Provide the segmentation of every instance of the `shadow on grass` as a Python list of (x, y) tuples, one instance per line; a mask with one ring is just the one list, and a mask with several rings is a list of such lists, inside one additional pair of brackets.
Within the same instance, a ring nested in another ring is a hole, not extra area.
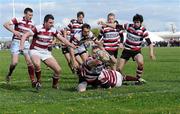
[(65, 77), (67, 76), (63, 76), (59, 78), (62, 78), (60, 79), (72, 80), (76, 80), (78, 78), (74, 76), (75, 77), (68, 77), (70, 76)]
[(74, 87), (68, 87), (70, 88), (65, 87), (67, 88), (60, 88), (60, 90), (65, 91), (72, 92), (76, 92), (78, 90)]
[(4, 84), (0, 84), (0, 88), (5, 90), (9, 90), (13, 92), (13, 91), (18, 92), (16, 91), (21, 92), (28, 92), (39, 93), (39, 91), (38, 91), (34, 88), (33, 88), (30, 86), (26, 86), (18, 85), (17, 87), (17, 85), (2, 83)]
[(16, 85), (3, 83), (3, 84), (0, 85), (0, 88), (8, 90), (14, 90), (19, 91), (23, 89), (28, 88), (27, 86), (18, 86)]

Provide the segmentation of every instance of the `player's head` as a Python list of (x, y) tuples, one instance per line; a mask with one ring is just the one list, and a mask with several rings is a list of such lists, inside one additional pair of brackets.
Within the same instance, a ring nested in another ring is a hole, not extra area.
[(141, 25), (143, 21), (143, 16), (139, 14), (137, 14), (133, 17), (133, 21), (136, 28), (139, 28)]
[(89, 36), (90, 31), (91, 27), (89, 24), (84, 23), (81, 28), (82, 28), (82, 35), (85, 37)]
[(30, 8), (25, 8), (24, 11), (25, 18), (28, 20), (31, 20), (33, 16), (33, 10)]
[(53, 15), (49, 14), (47, 14), (44, 18), (44, 25), (46, 29), (49, 29), (54, 26), (54, 19)]
[(109, 13), (107, 17), (108, 24), (109, 23), (114, 23), (115, 19), (115, 14), (113, 13)]
[(83, 22), (84, 16), (85, 16), (84, 13), (85, 12), (79, 11), (77, 14), (77, 19), (79, 22)]

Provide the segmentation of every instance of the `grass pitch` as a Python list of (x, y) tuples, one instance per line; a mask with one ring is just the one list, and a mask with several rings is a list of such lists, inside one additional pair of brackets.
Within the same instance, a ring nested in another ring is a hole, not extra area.
[[(47, 70), (45, 65), (42, 65), (42, 84), (43, 86), (40, 92), (36, 92), (31, 86), (28, 76), (27, 69), (26, 65), (22, 56), (20, 56), (19, 63), (13, 74), (13, 77), (11, 85), (8, 85), (4, 83), (5, 76), (10, 63), (10, 51), (0, 51), (0, 113), (5, 114), (14, 114), (18, 113), (25, 114), (33, 113), (44, 114), (77, 114), (122, 114), (144, 114), (148, 113), (157, 114), (180, 114), (180, 48), (155, 48), (156, 55), (157, 59), (156, 61), (151, 61), (148, 56), (148, 48), (144, 48), (142, 51), (144, 58), (145, 64), (143, 78), (149, 82), (147, 84), (138, 86), (132, 85), (124, 85), (119, 88), (114, 88), (109, 90), (97, 89), (96, 90), (90, 89), (83, 93), (78, 93), (75, 88), (78, 82), (77, 77), (73, 75), (69, 69), (64, 57), (59, 50), (54, 50), (53, 54), (58, 61), (62, 68), (62, 74), (60, 82), (60, 90), (55, 90), (51, 88), (51, 81), (52, 72), (51, 70)], [(135, 63), (131, 60), (124, 68), (124, 72), (131, 75), (135, 74), (136, 67)]]

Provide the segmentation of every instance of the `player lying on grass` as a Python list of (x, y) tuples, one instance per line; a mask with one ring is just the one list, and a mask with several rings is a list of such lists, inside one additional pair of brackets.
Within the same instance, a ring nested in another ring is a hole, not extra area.
[(77, 88), (78, 92), (82, 92), (86, 91), (87, 86), (90, 85), (95, 87), (108, 88), (119, 87), (121, 86), (123, 81), (136, 81), (141, 82), (141, 80), (135, 77), (130, 76), (126, 75), (124, 75), (121, 73), (117, 71), (109, 69), (107, 66), (107, 63), (114, 64), (115, 64), (115, 59), (114, 57), (109, 55), (106, 51), (100, 50), (99, 48), (95, 48), (94, 50), (93, 48), (93, 55), (86, 60), (81, 66), (81, 72), (79, 75), (79, 83)]

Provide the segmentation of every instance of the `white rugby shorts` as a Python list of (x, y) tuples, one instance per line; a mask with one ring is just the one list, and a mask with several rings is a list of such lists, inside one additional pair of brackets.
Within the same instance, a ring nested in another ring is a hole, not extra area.
[(42, 51), (34, 49), (30, 49), (32, 50), (29, 50), (29, 54), (31, 58), (34, 54), (35, 55), (39, 56), (42, 61), (47, 60), (45, 59), (52, 58), (53, 57), (50, 51), (46, 50), (42, 50)]

